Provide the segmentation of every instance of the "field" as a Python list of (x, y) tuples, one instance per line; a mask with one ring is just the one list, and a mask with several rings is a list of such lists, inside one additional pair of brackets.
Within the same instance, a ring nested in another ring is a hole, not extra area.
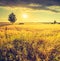
[(58, 24), (42, 24), (36, 23), (38, 24), (31, 24), (17, 25), (8, 25), (0, 26), (0, 61), (60, 61), (60, 25)]

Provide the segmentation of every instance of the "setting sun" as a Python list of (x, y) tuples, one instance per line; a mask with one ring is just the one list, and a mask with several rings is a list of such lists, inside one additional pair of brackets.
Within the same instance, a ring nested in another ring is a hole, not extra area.
[(25, 18), (23, 19), (28, 18), (28, 15), (26, 14), (22, 14), (22, 18)]

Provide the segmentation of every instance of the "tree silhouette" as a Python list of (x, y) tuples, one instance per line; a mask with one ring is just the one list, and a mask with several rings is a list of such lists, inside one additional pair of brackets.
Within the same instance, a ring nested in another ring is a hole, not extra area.
[(13, 24), (14, 22), (15, 24), (16, 18), (16, 17), (14, 13), (11, 13), (9, 16), (8, 20)]
[(55, 19), (54, 22), (55, 25), (57, 23)]

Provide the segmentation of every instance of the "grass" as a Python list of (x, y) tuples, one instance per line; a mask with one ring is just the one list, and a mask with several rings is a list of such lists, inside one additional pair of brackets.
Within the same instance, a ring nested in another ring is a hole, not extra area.
[(33, 25), (27, 24), (23, 24), (25, 25), (15, 25), (1, 26), (0, 29), (0, 53), (1, 51), (0, 58), (1, 56), (0, 61), (4, 61), (2, 60), (7, 61), (60, 61), (60, 27), (59, 29), (60, 25), (58, 24), (33, 24), (35, 25), (31, 24)]

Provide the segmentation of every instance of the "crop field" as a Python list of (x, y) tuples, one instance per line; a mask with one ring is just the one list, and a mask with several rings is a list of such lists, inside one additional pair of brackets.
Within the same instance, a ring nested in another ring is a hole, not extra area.
[(23, 25), (12, 25), (0, 26), (0, 61), (60, 61), (60, 25), (58, 24), (25, 24)]

